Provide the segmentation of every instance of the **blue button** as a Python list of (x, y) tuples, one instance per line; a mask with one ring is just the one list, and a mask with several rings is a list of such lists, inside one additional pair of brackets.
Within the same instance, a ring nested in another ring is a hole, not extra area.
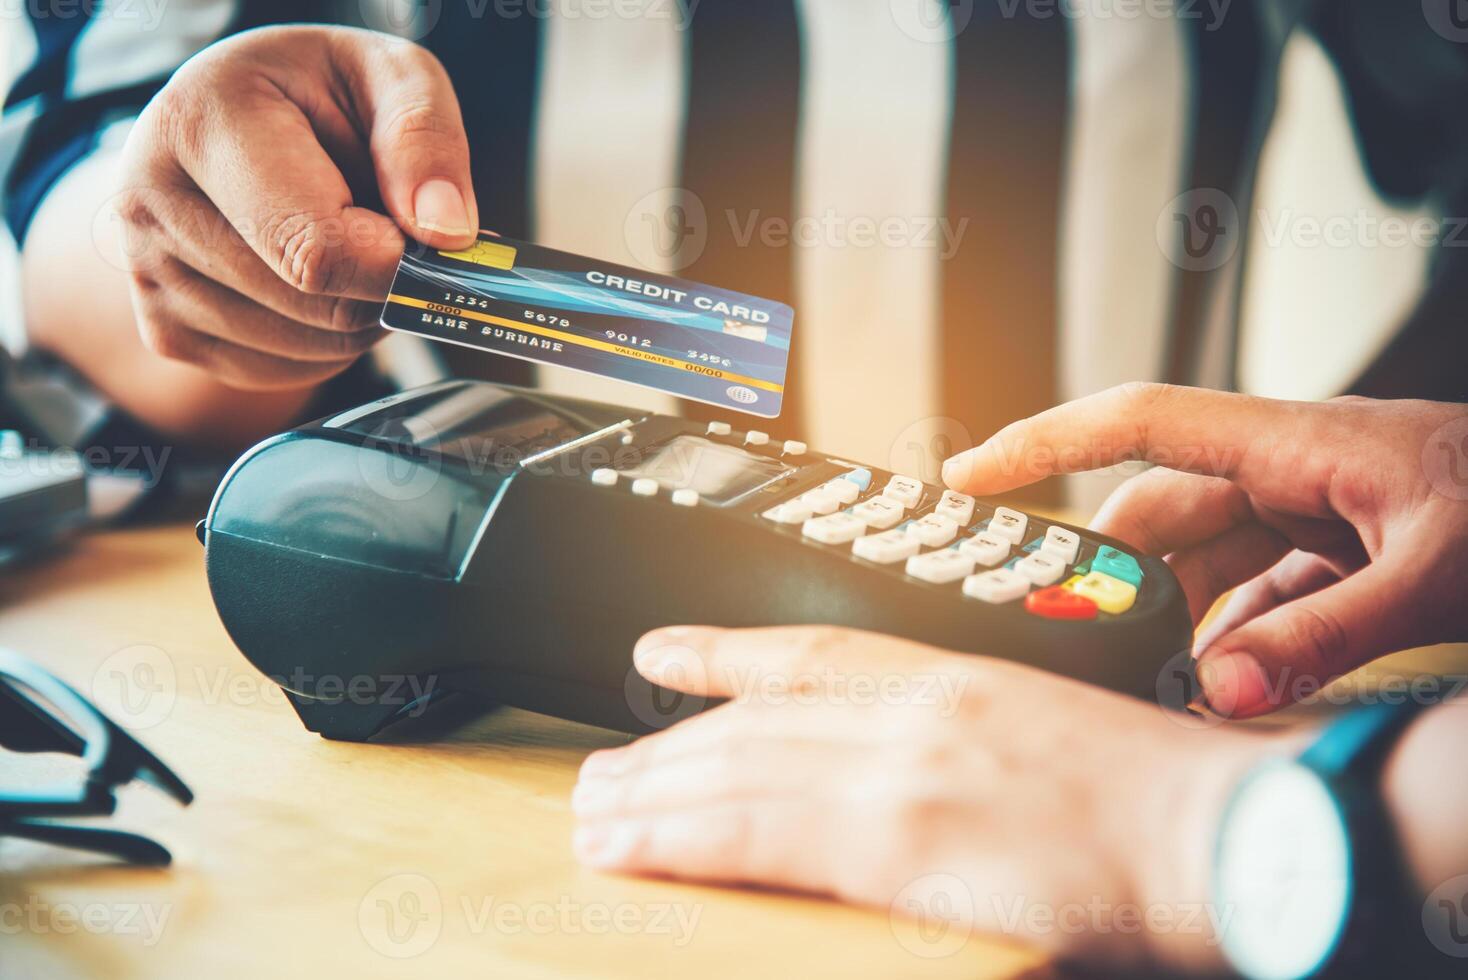
[(856, 484), (862, 492), (864, 492), (871, 486), (873, 475), (869, 469), (863, 468), (858, 468), (849, 470), (841, 475), (843, 478)]
[(1130, 584), (1135, 587), (1139, 587), (1143, 579), (1143, 575), (1135, 558), (1109, 546), (1101, 546), (1091, 563), (1091, 571), (1102, 573)]
[(1044, 543), (1044, 537), (1040, 537), (1033, 540), (1023, 547), (1023, 552), (1027, 554), (1032, 553), (1040, 550)]

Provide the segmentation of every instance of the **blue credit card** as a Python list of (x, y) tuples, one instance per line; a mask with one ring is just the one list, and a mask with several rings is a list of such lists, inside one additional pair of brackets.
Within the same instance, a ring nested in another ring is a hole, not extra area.
[(478, 242), (464, 251), (442, 252), (410, 244), (402, 259), (380, 321), (384, 327), (527, 360), (579, 370), (760, 417), (775, 418), (781, 413), (793, 322), (793, 309), (781, 303), (672, 277), (633, 269), (481, 232)]

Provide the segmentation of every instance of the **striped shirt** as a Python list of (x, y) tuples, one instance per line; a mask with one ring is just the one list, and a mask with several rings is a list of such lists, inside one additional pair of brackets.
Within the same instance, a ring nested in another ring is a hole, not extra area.
[[(0, 137), (5, 222), (19, 243), (45, 194), (70, 167), (119, 134), (180, 63), (218, 38), (256, 25), (304, 21), (357, 23), (416, 39), (439, 55), (456, 84), (470, 136), (482, 224), (508, 235), (782, 300), (798, 310), (786, 413), (775, 428), (835, 452), (936, 481), (941, 458), (988, 435), (1005, 421), (1125, 380), (1150, 379), (1230, 387), (1237, 383), (1238, 315), (1250, 205), (1286, 39), (1307, 29), (1327, 48), (1347, 88), (1363, 162), (1381, 193), (1468, 214), (1464, 97), (1468, 92), (1468, 44), (1396, 0), (1318, 3), (1265, 0), (309, 0), (109, 0), (73, 5), (30, 0), (11, 26), (11, 73)], [(1463, 350), (1468, 271), (1458, 249), (1440, 245), (1416, 309), (1354, 387), (1366, 394), (1461, 398), (1465, 385), (1443, 354)], [(395, 337), (378, 360), (419, 381), (430, 366), (671, 411), (673, 401), (616, 384), (457, 351), (415, 351)], [(85, 441), (110, 411), (72, 377), (65, 441)], [(16, 311), (0, 311), (4, 344), (26, 364), (23, 322)]]

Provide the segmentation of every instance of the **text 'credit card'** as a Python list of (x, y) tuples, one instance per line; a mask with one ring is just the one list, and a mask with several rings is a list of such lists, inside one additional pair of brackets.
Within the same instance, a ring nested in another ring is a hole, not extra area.
[(482, 232), (476, 244), (462, 251), (443, 252), (410, 245), (401, 262), (381, 320), (384, 327), (545, 364), (555, 365), (611, 378), (736, 411), (773, 419), (781, 413), (793, 322), (793, 309), (781, 303), (672, 277), (632, 269)]

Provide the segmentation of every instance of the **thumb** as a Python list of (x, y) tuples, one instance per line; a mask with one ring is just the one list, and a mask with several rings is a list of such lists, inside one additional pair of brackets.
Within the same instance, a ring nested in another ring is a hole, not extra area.
[(409, 41), (383, 38), (378, 43), (349, 45), (345, 68), (365, 128), (379, 188), (388, 211), (406, 234), (434, 248), (466, 248), (474, 242), (478, 225), (477, 204), (471, 180), (469, 143), (452, 83), (440, 62), (429, 51)]
[(1417, 645), (1422, 630), (1415, 606), (1416, 586), (1408, 569), (1377, 562), (1329, 587), (1277, 607), (1210, 641), (1198, 656), (1197, 673), (1209, 706), (1217, 713), (1234, 719), (1265, 714), (1317, 693), (1329, 681), (1385, 654)]

